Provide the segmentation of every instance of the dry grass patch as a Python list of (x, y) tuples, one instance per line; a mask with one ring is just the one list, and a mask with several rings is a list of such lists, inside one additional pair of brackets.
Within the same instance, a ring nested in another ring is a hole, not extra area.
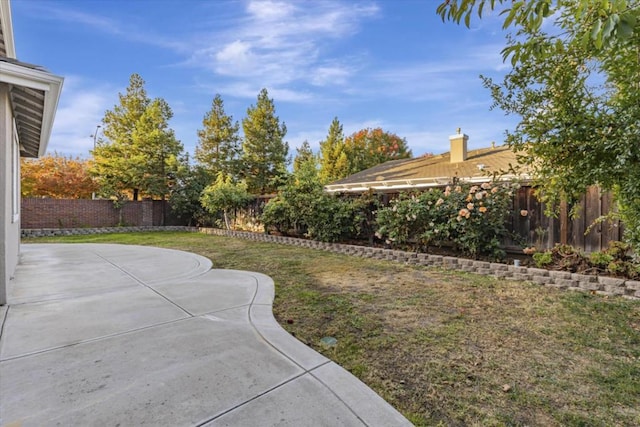
[[(146, 244), (192, 251), (211, 258), (215, 267), (257, 271), (270, 275), (276, 283), (275, 315), (284, 328), (301, 340), (354, 373), (418, 425), (466, 426), (471, 425), (610, 425), (629, 426), (640, 425), (640, 302), (578, 293), (564, 292), (531, 284), (498, 280), (493, 278), (349, 257), (306, 249), (188, 233), (142, 233), (58, 238), (54, 241), (83, 241)], [(329, 349), (321, 346), (321, 339), (327, 336), (336, 337), (337, 345)]]

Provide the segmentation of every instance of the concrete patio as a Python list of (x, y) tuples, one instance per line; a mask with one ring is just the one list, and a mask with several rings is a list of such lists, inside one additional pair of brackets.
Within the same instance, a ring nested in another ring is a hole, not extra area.
[(141, 426), (388, 426), (411, 425), (400, 413), (348, 372), (291, 336), (277, 324), (271, 312), (275, 286), (270, 278), (258, 273), (213, 269), (210, 260), (192, 253), (150, 247), (95, 244), (23, 244), (20, 264), (9, 289), (8, 305), (0, 307), (0, 426), (90, 425)]

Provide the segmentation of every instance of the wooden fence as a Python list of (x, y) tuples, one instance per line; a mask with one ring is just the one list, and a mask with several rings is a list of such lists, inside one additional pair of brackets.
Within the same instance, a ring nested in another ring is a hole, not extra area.
[[(580, 216), (574, 219), (568, 217), (571, 206), (561, 205), (557, 218), (545, 216), (545, 207), (535, 196), (533, 188), (523, 186), (514, 195), (512, 214), (509, 219), (510, 230), (518, 237), (505, 242), (505, 246), (512, 251), (520, 251), (523, 246), (535, 246), (540, 249), (551, 248), (558, 243), (571, 245), (588, 253), (606, 248), (609, 242), (622, 239), (623, 226), (619, 221), (607, 221), (590, 226), (600, 217), (610, 212), (615, 206), (611, 193), (602, 193), (598, 187), (590, 187), (578, 205)], [(21, 214), (22, 228), (62, 228), (85, 227), (106, 227), (118, 225), (119, 213), (111, 201), (101, 200), (23, 199)], [(123, 208), (123, 220), (128, 225), (146, 226), (171, 225), (185, 225), (172, 215), (167, 202), (161, 201), (126, 202)], [(275, 196), (271, 195), (256, 199), (243, 216), (243, 229), (258, 230), (258, 219), (265, 204)], [(388, 194), (384, 198), (387, 202), (394, 195)], [(524, 210), (528, 212), (525, 217), (519, 213)]]
[[(598, 186), (591, 186), (577, 205), (579, 216), (572, 220), (569, 214), (572, 207), (565, 203), (561, 204), (557, 218), (545, 216), (545, 205), (536, 198), (532, 187), (521, 187), (514, 198), (512, 214), (510, 220), (511, 228), (523, 241), (527, 246), (535, 246), (539, 248), (550, 248), (557, 244), (567, 244), (588, 253), (606, 248), (610, 241), (617, 241), (622, 239), (623, 227), (619, 220), (598, 222), (599, 218), (611, 212), (615, 207), (612, 194), (608, 192), (602, 192)], [(507, 246), (515, 249), (518, 242), (510, 241)], [(522, 210), (528, 211), (526, 216), (519, 215)]]

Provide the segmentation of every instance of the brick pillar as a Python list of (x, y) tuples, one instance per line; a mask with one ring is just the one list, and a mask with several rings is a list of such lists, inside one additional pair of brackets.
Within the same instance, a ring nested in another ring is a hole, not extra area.
[(153, 226), (153, 200), (144, 200), (139, 203), (142, 203), (142, 222), (141, 226)]

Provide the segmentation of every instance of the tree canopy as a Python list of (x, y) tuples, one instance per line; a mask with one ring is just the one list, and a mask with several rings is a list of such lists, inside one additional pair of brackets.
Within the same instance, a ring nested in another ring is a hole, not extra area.
[(342, 126), (336, 117), (330, 126), (326, 139), (320, 143), (320, 179), (323, 184), (335, 181), (390, 160), (409, 158), (413, 155), (408, 147), (405, 139), (379, 128), (373, 129), (369, 128), (360, 130), (345, 138), (343, 135)]
[(96, 183), (90, 175), (88, 161), (78, 158), (66, 157), (55, 153), (36, 159), (21, 159), (21, 197), (42, 197), (72, 199), (90, 198), (97, 189)]
[(140, 192), (149, 197), (164, 198), (169, 192), (183, 147), (168, 124), (173, 114), (168, 104), (161, 98), (150, 100), (144, 88), (144, 81), (138, 74), (133, 74), (125, 94), (119, 94), (119, 102), (113, 109), (106, 112), (103, 121), (103, 136), (98, 141), (93, 153), (94, 159), (91, 170), (99, 185), (101, 196), (121, 200), (125, 200), (131, 197), (136, 201)]
[(330, 125), (326, 139), (320, 143), (320, 179), (323, 184), (332, 182), (346, 176), (347, 170), (347, 164), (346, 155), (344, 152), (344, 140), (343, 127), (336, 116)]
[(444, 18), (469, 24), (473, 10), (482, 15), (488, 8), (499, 10), (504, 18), (504, 28), (511, 31), (507, 36), (503, 55), (514, 66), (501, 83), (484, 77), (484, 83), (491, 91), (496, 106), (520, 118), (516, 128), (507, 133), (507, 142), (520, 154), (520, 161), (532, 168), (541, 199), (551, 206), (560, 200), (577, 201), (588, 185), (597, 184), (616, 195), (628, 239), (636, 249), (640, 248), (640, 113), (640, 2), (620, 0), (590, 1), (586, 0), (554, 1), (452, 0), (439, 5), (438, 12)]
[(217, 93), (212, 102), (211, 110), (207, 112), (203, 119), (203, 129), (198, 130), (198, 135), (199, 141), (195, 151), (195, 157), (198, 163), (210, 174), (213, 179), (221, 172), (226, 176), (230, 176), (237, 180), (239, 172), (239, 158), (241, 151), (238, 122), (233, 122), (233, 118), (225, 113), (222, 97)]
[(247, 109), (247, 115), (242, 121), (244, 135), (242, 160), (244, 172), (244, 177), (250, 193), (255, 194), (265, 194), (273, 192), (283, 183), (287, 173), (289, 144), (283, 140), (287, 131), (285, 123), (281, 123), (275, 112), (275, 106), (266, 89), (262, 89), (258, 96), (256, 104), (251, 106)]

